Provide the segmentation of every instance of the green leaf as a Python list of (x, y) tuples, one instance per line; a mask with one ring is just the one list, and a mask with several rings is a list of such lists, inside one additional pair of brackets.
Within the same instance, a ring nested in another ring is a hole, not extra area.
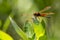
[[(40, 37), (44, 36), (45, 32), (45, 28), (44, 30), (43, 26), (41, 22), (43, 20), (39, 21), (39, 23), (38, 24), (34, 23), (32, 23), (33, 28), (36, 36), (36, 40), (39, 40)], [(40, 18), (42, 18), (41, 16)], [(37, 21), (37, 20), (36, 19), (36, 21)]]
[(13, 40), (13, 38), (11, 36), (4, 32), (0, 30), (0, 40)]
[(23, 40), (29, 40), (25, 33), (23, 32), (21, 28), (19, 28), (19, 26), (15, 23), (17, 22), (13, 21), (13, 20), (10, 16), (9, 18), (10, 20), (13, 26), (13, 27), (17, 33), (17, 34), (23, 38)]
[(28, 19), (25, 23), (24, 27), (25, 31), (24, 29), (25, 32), (29, 38), (32, 38), (34, 34), (33, 28), (31, 22), (28, 21)]
[[(5, 33), (8, 28), (10, 24), (10, 20), (8, 16), (3, 26), (3, 31), (5, 31)], [(14, 15), (11, 13), (9, 16), (13, 17)]]

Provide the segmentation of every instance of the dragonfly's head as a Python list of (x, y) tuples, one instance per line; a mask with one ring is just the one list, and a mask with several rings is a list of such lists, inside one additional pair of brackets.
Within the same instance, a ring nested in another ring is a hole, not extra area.
[(38, 17), (42, 15), (38, 12), (37, 12), (33, 14), (35, 16), (33, 17)]

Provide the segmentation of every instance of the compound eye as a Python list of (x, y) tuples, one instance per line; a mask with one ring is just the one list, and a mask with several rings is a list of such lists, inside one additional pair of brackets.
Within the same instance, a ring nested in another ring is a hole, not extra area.
[(34, 16), (39, 17), (37, 16), (41, 16), (39, 12), (35, 13), (34, 12)]

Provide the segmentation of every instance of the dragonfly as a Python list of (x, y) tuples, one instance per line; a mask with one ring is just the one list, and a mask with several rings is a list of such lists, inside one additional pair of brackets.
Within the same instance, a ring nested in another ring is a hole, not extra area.
[[(29, 20), (34, 17), (46, 17), (50, 15), (53, 15), (54, 13), (53, 12), (44, 12), (52, 8), (51, 6), (48, 6), (38, 12), (35, 12), (32, 15), (31, 14), (26, 14), (26, 13), (22, 14), (23, 17), (25, 17), (26, 20), (30, 19)], [(28, 16), (28, 17), (27, 17)], [(27, 18), (27, 19), (26, 18)]]
[(33, 15), (37, 17), (41, 16), (42, 17), (46, 17), (46, 16), (54, 14), (53, 12), (49, 12), (43, 13), (43, 12), (48, 10), (52, 8), (49, 6), (48, 6), (42, 10), (38, 12), (35, 12)]

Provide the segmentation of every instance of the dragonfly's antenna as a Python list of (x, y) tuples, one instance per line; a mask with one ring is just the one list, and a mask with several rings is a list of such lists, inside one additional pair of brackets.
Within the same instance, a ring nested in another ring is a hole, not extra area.
[(45, 11), (50, 9), (51, 7), (52, 6), (47, 6), (47, 7), (40, 11), (39, 12), (41, 13)]

